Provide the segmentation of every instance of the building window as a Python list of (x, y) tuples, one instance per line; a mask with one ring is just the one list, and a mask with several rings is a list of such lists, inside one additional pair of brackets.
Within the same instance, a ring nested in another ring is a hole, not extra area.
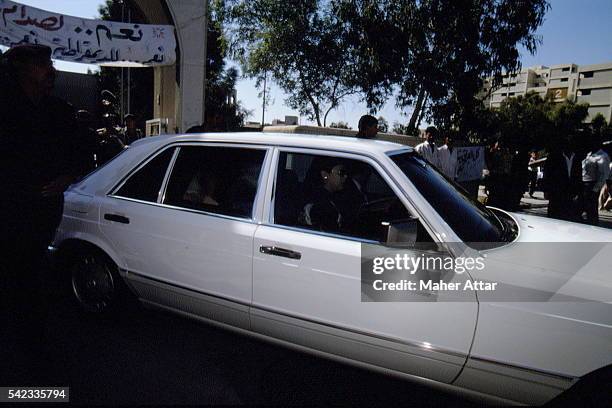
[(562, 68), (562, 72), (567, 72), (571, 69), (568, 67), (564, 67), (566, 68)]
[(579, 90), (578, 93), (579, 96), (586, 96), (591, 95), (591, 90), (589, 89), (585, 89), (583, 90)]
[(562, 77), (561, 82), (568, 82), (568, 78), (563, 78)]
[(581, 78), (592, 78), (594, 74), (594, 72), (592, 71), (588, 72), (584, 72), (580, 74)]

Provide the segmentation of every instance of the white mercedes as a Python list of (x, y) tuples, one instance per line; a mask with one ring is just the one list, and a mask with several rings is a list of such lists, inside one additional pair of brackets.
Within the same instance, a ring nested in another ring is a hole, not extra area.
[[(557, 397), (609, 402), (612, 355), (612, 233), (604, 229), (487, 208), (476, 202), (406, 146), (388, 142), (338, 137), (258, 133), (226, 133), (153, 137), (140, 140), (66, 192), (63, 218), (51, 247), (62, 274), (79, 304), (91, 312), (121, 311), (122, 297), (133, 296), (143, 303), (319, 355), (493, 401), (509, 403), (543, 404)], [(407, 280), (393, 281), (389, 268), (401, 269), (401, 261), (409, 258), (415, 268), (407, 275), (426, 283), (415, 288)], [(454, 272), (426, 266), (425, 257), (440, 256), (454, 263)], [(391, 254), (373, 269), (369, 253)]]

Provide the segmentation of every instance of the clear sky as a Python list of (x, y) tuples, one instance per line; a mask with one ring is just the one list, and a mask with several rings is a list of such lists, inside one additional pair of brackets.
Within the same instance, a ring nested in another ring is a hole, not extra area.
[[(544, 23), (536, 33), (542, 38), (542, 42), (535, 56), (523, 51), (521, 55), (523, 66), (543, 65), (548, 66), (563, 63), (589, 64), (612, 62), (612, 0), (550, 0), (551, 8), (547, 14)], [(21, 0), (20, 3), (65, 14), (88, 18), (96, 18), (98, 6), (104, 2), (100, 0)], [(261, 121), (261, 99), (257, 97), (259, 92), (254, 85), (254, 81), (243, 79), (237, 86), (238, 98), (246, 108), (253, 111), (253, 116), (248, 120)], [(356, 128), (359, 117), (366, 112), (365, 104), (360, 104), (356, 97), (347, 100), (335, 111), (329, 115), (328, 121), (347, 121), (351, 127)], [(276, 118), (283, 119), (285, 115), (300, 115), (284, 105), (285, 94), (273, 85), (270, 96), (274, 102), (266, 111), (266, 123)], [(391, 126), (396, 121), (404, 123), (408, 120), (394, 105), (394, 101), (390, 101), (377, 115), (385, 116)], [(92, 66), (57, 62), (55, 66), (59, 69), (83, 72)], [(305, 118), (300, 118), (300, 124), (310, 123)]]

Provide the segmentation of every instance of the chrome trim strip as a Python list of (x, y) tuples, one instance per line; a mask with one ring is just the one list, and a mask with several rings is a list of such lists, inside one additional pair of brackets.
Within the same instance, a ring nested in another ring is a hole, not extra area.
[(434, 380), (368, 363), (301, 345), (274, 337), (206, 318), (153, 302), (141, 298), (141, 302), (146, 306), (174, 313), (183, 317), (189, 318), (203, 322), (219, 328), (228, 330), (243, 335), (260, 340), (268, 342), (274, 345), (284, 347), (299, 352), (307, 353), (314, 356), (328, 359), (332, 361), (389, 376), (403, 380), (406, 380), (469, 399), (474, 402), (498, 405), (521, 405), (519, 402), (503, 398), (490, 394)]
[[(298, 320), (330, 328), (368, 337), (416, 348), (423, 351), (433, 352), (461, 358), (468, 358), (467, 354), (462, 353), (437, 347), (421, 342), (410, 341), (381, 335), (374, 333), (345, 327), (318, 321), (302, 317), (298, 317), (272, 309), (260, 306), (251, 306), (251, 308), (297, 320)], [(282, 321), (275, 319), (280, 322)]]
[(512, 369), (536, 374), (549, 377), (551, 378), (569, 382), (575, 381), (578, 378), (546, 370), (538, 369), (506, 363), (499, 361), (481, 357), (473, 356), (469, 356), (468, 361), (465, 366), (472, 369), (480, 369), (476, 367), (469, 367), (469, 361), (471, 360), (483, 363), (495, 365), (505, 367)]
[(217, 295), (202, 291), (197, 290), (165, 281), (161, 279), (151, 277), (143, 275), (139, 273), (133, 272), (125, 269), (121, 269), (129, 279), (129, 275), (133, 275), (144, 280), (147, 280), (165, 285), (197, 294), (203, 295), (217, 299), (232, 302), (238, 305), (244, 306), (251, 307), (251, 304), (249, 303), (226, 297)]
[(250, 308), (297, 320), (351, 333), (365, 336), (417, 348), (424, 351), (435, 352), (461, 358), (468, 358), (467, 354), (444, 349), (420, 342), (413, 342), (405, 340), (383, 336), (374, 333), (353, 329), (296, 316), (277, 311), (269, 308), (257, 305), (249, 304), (222, 296), (208, 293), (204, 291), (196, 290), (171, 283), (155, 278), (153, 278), (125, 270), (128, 277), (131, 274), (143, 279), (182, 289), (188, 291), (222, 300), (233, 302), (237, 304), (250, 307)]
[(180, 154), (181, 147), (179, 145), (175, 150), (167, 168), (160, 190), (158, 194), (157, 203), (162, 204), (165, 198), (166, 191), (170, 176), (174, 168), (175, 163), (179, 154)]
[[(235, 303), (238, 305), (247, 306), (253, 309), (266, 312), (296, 320), (302, 321), (334, 329), (374, 338), (385, 341), (417, 348), (420, 350), (434, 352), (460, 358), (468, 358), (464, 367), (478, 370), (481, 368), (473, 367), (469, 367), (470, 360), (504, 367), (540, 375), (567, 382), (572, 382), (576, 380), (576, 377), (566, 375), (549, 371), (510, 364), (485, 358), (473, 356), (466, 354), (429, 345), (422, 342), (416, 342), (383, 336), (373, 333), (344, 327), (314, 320), (302, 317), (298, 317), (272, 309), (239, 301), (222, 296), (188, 288), (158, 279), (145, 276), (138, 273), (123, 270), (128, 276), (132, 274), (144, 279), (211, 297), (218, 299)], [(263, 319), (268, 317), (261, 316)]]
[(146, 205), (186, 212), (193, 213), (231, 220), (243, 222), (251, 224), (257, 224), (253, 218), (243, 218), (235, 216), (231, 216), (222, 214), (208, 212), (200, 210), (190, 209), (182, 207), (173, 206), (166, 204), (160, 204), (141, 200), (135, 199), (112, 195), (107, 196), (115, 199), (133, 202)]
[(260, 224), (263, 226), (280, 229), (311, 234), (321, 236), (340, 239), (352, 241), (367, 244), (371, 244), (382, 245), (380, 242), (371, 240), (364, 239), (348, 236), (326, 232), (296, 227), (286, 226), (278, 224), (270, 224), (265, 222)]

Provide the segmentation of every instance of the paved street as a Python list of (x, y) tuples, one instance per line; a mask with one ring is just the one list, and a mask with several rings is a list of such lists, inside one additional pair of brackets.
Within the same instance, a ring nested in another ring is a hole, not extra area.
[[(548, 200), (545, 200), (541, 191), (536, 191), (532, 199), (526, 192), (521, 201), (521, 211), (530, 214), (547, 217), (547, 212)], [(608, 228), (612, 228), (612, 212), (608, 211), (599, 211), (600, 227)], [(486, 196), (484, 193), (484, 187), (481, 185), (479, 192), (479, 199), (482, 201)]]
[(47, 320), (45, 332), (45, 357), (41, 385), (70, 386), (71, 402), (85, 405), (102, 404), (260, 404), (293, 405), (334, 404), (402, 406), (469, 406), (463, 399), (411, 383), (292, 351), (170, 314), (137, 307), (132, 308), (119, 318), (102, 320), (92, 319), (79, 312), (68, 302), (59, 300), (54, 302), (52, 311)]
[[(535, 192), (533, 200), (526, 193), (522, 201), (525, 205), (523, 210), (525, 213), (537, 215), (547, 217), (547, 209), (548, 201), (544, 200), (543, 196), (541, 192)], [(608, 211), (599, 211), (600, 227), (608, 228), (612, 228), (612, 212)]]

